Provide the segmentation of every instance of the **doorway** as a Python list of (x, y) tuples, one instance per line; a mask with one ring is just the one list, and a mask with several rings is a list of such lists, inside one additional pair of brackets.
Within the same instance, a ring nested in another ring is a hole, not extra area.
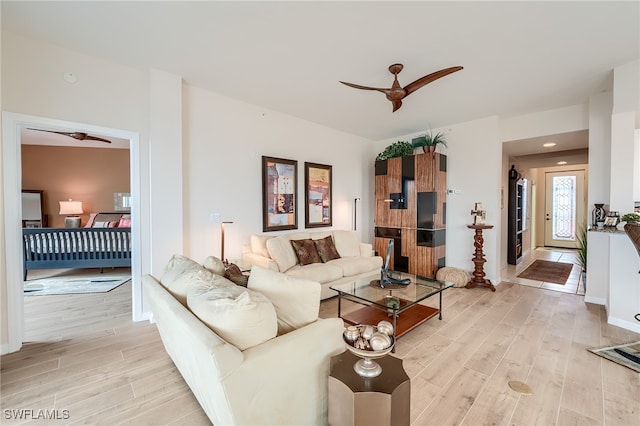
[(544, 246), (548, 247), (577, 248), (577, 230), (579, 225), (585, 222), (586, 202), (585, 197), (585, 170), (570, 170), (558, 172), (545, 172), (545, 207), (544, 230)]
[(24, 334), (24, 297), (22, 289), (21, 214), (21, 144), (20, 129), (26, 127), (45, 127), (58, 129), (62, 131), (74, 131), (78, 129), (95, 134), (129, 140), (130, 144), (132, 235), (132, 316), (134, 321), (148, 319), (143, 310), (142, 300), (141, 279), (140, 188), (140, 150), (138, 133), (116, 129), (13, 113), (2, 112), (2, 133), (4, 194), (5, 242), (6, 246), (5, 259), (7, 281), (6, 292), (7, 345), (2, 347), (2, 353), (14, 352), (21, 348)]

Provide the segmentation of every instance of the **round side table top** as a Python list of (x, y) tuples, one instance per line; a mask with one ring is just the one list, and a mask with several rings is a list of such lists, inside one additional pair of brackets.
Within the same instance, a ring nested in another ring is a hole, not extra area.
[(467, 225), (468, 228), (473, 229), (490, 229), (494, 227), (494, 225), (480, 224), (476, 225), (474, 224), (470, 224), (472, 225)]

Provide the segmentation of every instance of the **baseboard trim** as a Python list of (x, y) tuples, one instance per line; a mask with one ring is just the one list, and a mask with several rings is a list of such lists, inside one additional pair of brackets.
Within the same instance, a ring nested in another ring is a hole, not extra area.
[(594, 304), (606, 306), (606, 299), (597, 297), (590, 296), (586, 296), (585, 294), (584, 300), (585, 302)]
[(607, 322), (612, 325), (614, 325), (636, 333), (640, 333), (640, 322), (632, 322), (618, 318), (614, 317), (608, 316)]

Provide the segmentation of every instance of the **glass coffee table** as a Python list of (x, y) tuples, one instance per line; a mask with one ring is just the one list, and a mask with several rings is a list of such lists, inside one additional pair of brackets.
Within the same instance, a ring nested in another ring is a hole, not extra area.
[[(402, 284), (386, 283), (381, 287), (380, 282), (380, 274), (374, 274), (370, 276), (339, 284), (333, 285), (329, 288), (338, 292), (338, 316), (351, 325), (366, 324), (375, 325), (382, 320), (392, 321), (395, 339), (400, 337), (437, 314), (442, 320), (442, 292), (446, 289), (453, 287), (453, 283), (449, 282), (436, 280), (402, 272), (389, 271), (389, 276), (396, 279), (410, 279), (410, 284), (406, 285)], [(363, 305), (360, 309), (342, 315), (342, 299)], [(422, 305), (420, 302), (436, 295), (439, 296), (439, 308)]]

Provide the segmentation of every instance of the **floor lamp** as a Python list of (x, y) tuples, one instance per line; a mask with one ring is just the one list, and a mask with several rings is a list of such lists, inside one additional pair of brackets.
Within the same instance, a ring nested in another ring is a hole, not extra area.
[(229, 262), (224, 258), (225, 241), (225, 224), (231, 224), (234, 222), (230, 221), (223, 221), (221, 224), (221, 259), (225, 264)]
[(354, 198), (354, 210), (353, 208), (354, 214), (354, 218), (353, 222), (354, 230), (357, 230), (357, 203), (360, 199), (361, 198), (358, 197)]

